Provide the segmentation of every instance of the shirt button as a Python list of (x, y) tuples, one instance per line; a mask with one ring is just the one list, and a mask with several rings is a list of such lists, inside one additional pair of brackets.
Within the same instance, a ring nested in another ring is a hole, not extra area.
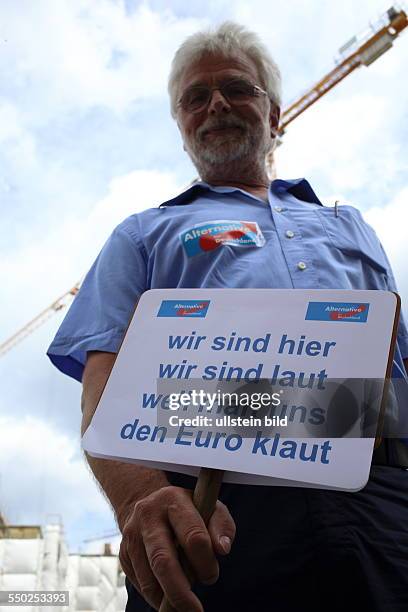
[(285, 234), (287, 238), (292, 238), (296, 235), (295, 234), (293, 231), (289, 230), (287, 230)]
[(275, 211), (280, 213), (281, 212), (283, 211), (283, 208), (278, 206), (276, 208), (275, 206)]
[(306, 266), (305, 262), (301, 261), (299, 262), (298, 262), (297, 266), (299, 270), (305, 270), (307, 268), (307, 264)]

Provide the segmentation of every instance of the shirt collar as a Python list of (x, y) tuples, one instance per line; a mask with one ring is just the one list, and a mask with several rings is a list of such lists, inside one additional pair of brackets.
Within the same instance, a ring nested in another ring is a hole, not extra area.
[[(289, 193), (299, 200), (310, 203), (314, 203), (323, 206), (322, 202), (318, 198), (308, 181), (304, 178), (290, 180), (285, 180), (277, 179), (273, 181), (270, 186), (271, 191), (279, 198), (285, 193)], [(197, 181), (181, 193), (174, 197), (160, 204), (160, 207), (166, 207), (170, 206), (190, 204), (202, 193), (208, 191), (212, 191), (218, 193), (228, 193), (242, 190), (232, 187), (214, 187), (202, 181)]]
[(298, 178), (300, 179), (286, 180), (277, 179), (271, 182), (271, 191), (279, 197), (281, 193), (285, 192), (289, 193), (299, 200), (310, 203), (313, 203), (324, 206), (315, 193), (310, 184), (305, 178)]

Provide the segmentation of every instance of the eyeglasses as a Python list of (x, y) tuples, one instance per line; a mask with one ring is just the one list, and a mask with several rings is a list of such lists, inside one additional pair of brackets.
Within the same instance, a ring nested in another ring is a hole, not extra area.
[(267, 95), (267, 92), (262, 89), (258, 86), (250, 83), (243, 79), (234, 79), (218, 86), (212, 88), (202, 85), (192, 86), (186, 90), (177, 102), (177, 107), (182, 107), (183, 110), (190, 113), (198, 113), (204, 110), (208, 105), (211, 99), (213, 91), (218, 90), (229, 103), (233, 105), (244, 105), (248, 103), (251, 98), (263, 95)]

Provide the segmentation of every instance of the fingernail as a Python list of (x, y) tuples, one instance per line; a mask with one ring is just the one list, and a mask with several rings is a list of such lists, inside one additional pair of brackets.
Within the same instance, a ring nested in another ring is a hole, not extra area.
[(218, 579), (219, 575), (218, 574), (210, 578), (203, 581), (203, 584), (208, 585), (212, 585), (216, 583)]
[(231, 539), (227, 536), (220, 536), (219, 541), (220, 544), (223, 550), (226, 554), (230, 552), (231, 546)]

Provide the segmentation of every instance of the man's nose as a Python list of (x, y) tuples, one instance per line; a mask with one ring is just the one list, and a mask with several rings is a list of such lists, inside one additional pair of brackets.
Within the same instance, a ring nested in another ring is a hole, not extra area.
[(212, 92), (211, 98), (208, 107), (208, 113), (212, 114), (216, 114), (224, 112), (231, 112), (231, 106), (226, 98), (222, 94), (220, 90), (214, 89)]

